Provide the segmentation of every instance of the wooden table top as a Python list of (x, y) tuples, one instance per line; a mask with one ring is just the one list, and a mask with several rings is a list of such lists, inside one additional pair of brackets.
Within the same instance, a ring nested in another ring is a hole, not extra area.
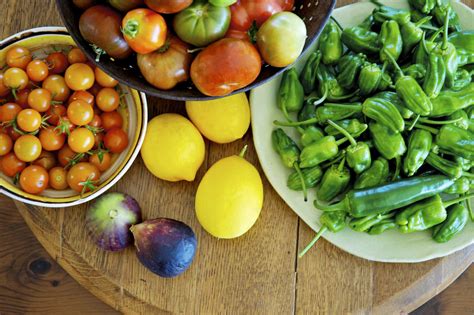
[[(266, 197), (262, 216), (247, 237), (225, 245), (199, 230), (201, 256), (190, 271), (182, 276), (191, 278), (193, 283), (179, 288), (179, 281), (169, 283), (165, 291), (190, 290), (190, 285), (196, 285), (193, 300), (182, 306), (183, 310), (199, 310), (204, 313), (214, 313), (220, 310), (242, 310), (277, 311), (283, 313), (300, 313), (319, 312), (324, 313), (367, 312), (386, 313), (410, 311), (419, 306), (450, 284), (472, 260), (473, 247), (445, 258), (418, 264), (383, 264), (366, 261), (345, 253), (323, 240), (302, 260), (295, 262), (295, 253), (315, 235), (282, 201), (268, 183), (264, 181)], [(0, 314), (29, 312), (46, 313), (74, 312), (83, 313), (113, 313), (114, 311), (94, 298), (66, 274), (45, 252), (27, 229), (11, 201), (1, 196), (0, 204)], [(3, 9), (0, 13), (2, 20), (11, 22), (0, 25), (0, 38), (30, 27), (61, 24), (53, 1), (30, 0), (26, 1), (0, 0)], [(474, 306), (471, 298), (473, 286), (472, 267), (453, 287), (420, 309), (421, 313), (435, 309), (457, 314), (472, 313)], [(40, 230), (35, 219), (51, 219), (53, 211), (19, 207), (22, 214), (36, 235), (60, 264), (70, 271), (71, 262), (56, 252), (55, 244), (45, 240), (55, 236), (52, 230)], [(107, 295), (99, 290), (111, 277), (107, 269), (92, 266), (100, 278), (89, 277), (87, 289), (118, 309), (123, 309), (114, 303), (113, 294)], [(208, 143), (208, 166), (220, 158), (237, 152), (243, 143), (251, 143), (249, 134), (242, 140), (230, 145), (220, 146)], [(197, 183), (172, 185), (154, 179), (153, 184), (173, 190), (171, 194), (184, 193), (183, 199), (192, 201), (191, 190)], [(163, 111), (175, 110), (176, 104), (151, 98), (150, 104), (160, 103), (160, 107), (153, 107), (150, 116)], [(159, 213), (169, 214), (176, 210), (175, 217), (195, 221), (188, 210), (173, 206)], [(170, 298), (157, 304), (161, 309), (176, 311), (182, 309)], [(67, 212), (66, 219), (81, 219), (84, 208), (78, 207)], [(73, 241), (65, 249), (73, 251), (75, 255), (87, 256), (82, 247)], [(204, 271), (206, 284), (198, 284), (195, 270)], [(76, 269), (73, 276), (83, 284), (87, 274)], [(134, 179), (132, 174), (128, 174), (115, 188), (124, 190), (126, 180)], [(258, 164), (254, 150), (250, 148), (248, 158), (254, 164)], [(132, 170), (141, 172), (143, 166), (139, 159)], [(152, 276), (141, 267), (137, 272), (146, 278)], [(207, 255), (219, 257), (219, 261), (204, 257)], [(234, 291), (225, 293), (231, 282)], [(214, 262), (218, 262), (219, 268), (208, 267)], [(339, 1), (340, 6), (355, 1)], [(200, 227), (193, 221), (192, 225), (195, 230)], [(203, 168), (197, 178), (202, 177)]]

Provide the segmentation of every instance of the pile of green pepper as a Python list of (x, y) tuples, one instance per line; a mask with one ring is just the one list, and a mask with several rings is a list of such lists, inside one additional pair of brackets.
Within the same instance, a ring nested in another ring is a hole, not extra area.
[(390, 229), (396, 229), (403, 233), (431, 230), (434, 242), (446, 242), (462, 231), (470, 219), (474, 222), (474, 216), (469, 200), (473, 198), (474, 177), (474, 31), (462, 30), (458, 16), (447, 0), (408, 0), (412, 11), (388, 7), (374, 0), (375, 10), (359, 25), (342, 29), (337, 21), (330, 20), (320, 36), (318, 49), (310, 55), (301, 73), (289, 68), (283, 76), (278, 96), (278, 105), (284, 114), (285, 121), (274, 121), (275, 125), (287, 128), (296, 128), (300, 135), (299, 141), (292, 140), (282, 128), (275, 129), (272, 136), (274, 148), (286, 166), (293, 169), (286, 183), (290, 189), (303, 191), (306, 201), (308, 189), (316, 189), (315, 207), (323, 212), (320, 218), (322, 228), (311, 243), (300, 253), (301, 257), (326, 230), (337, 232), (348, 226), (355, 231), (379, 234)]

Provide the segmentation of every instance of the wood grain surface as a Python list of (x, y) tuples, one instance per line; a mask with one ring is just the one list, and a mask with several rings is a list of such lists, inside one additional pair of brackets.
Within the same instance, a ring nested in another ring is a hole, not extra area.
[[(129, 172), (112, 190), (128, 192), (141, 203), (145, 218), (170, 217), (184, 221), (194, 229), (199, 240), (199, 250), (192, 267), (181, 276), (173, 279), (162, 279), (152, 274), (139, 263), (131, 247), (123, 253), (105, 253), (97, 249), (90, 241), (83, 227), (86, 206), (57, 210), (28, 207), (17, 203), (19, 210), (36, 237), (52, 258), (48, 257), (28, 233), (15, 211), (11, 201), (0, 198), (0, 313), (60, 313), (65, 311), (83, 313), (109, 313), (113, 309), (129, 313), (222, 313), (237, 314), (260, 313), (272, 314), (345, 313), (368, 313), (385, 314), (410, 312), (444, 289), (472, 263), (474, 256), (474, 246), (447, 257), (418, 264), (385, 264), (371, 262), (349, 255), (323, 240), (301, 260), (296, 260), (296, 253), (315, 235), (283, 202), (264, 178), (265, 202), (261, 216), (254, 227), (244, 236), (235, 240), (216, 240), (203, 231), (194, 216), (194, 194), (198, 183), (206, 168), (222, 157), (238, 153), (245, 143), (249, 145), (248, 160), (254, 164), (258, 163), (249, 132), (244, 139), (228, 145), (218, 145), (207, 142), (207, 157), (194, 183), (168, 183), (157, 179), (147, 172), (139, 157)], [(0, 38), (30, 27), (61, 24), (52, 1), (38, 0), (17, 1), (13, 0), (0, 0), (0, 21), (10, 21), (0, 25)], [(474, 309), (472, 298), (472, 276), (470, 271), (459, 292), (464, 291), (466, 298), (459, 303), (455, 294), (445, 299), (455, 300), (456, 314), (470, 314)], [(163, 112), (183, 112), (182, 104), (150, 98), (150, 117)], [(58, 262), (73, 278), (112, 308), (108, 308), (95, 300), (62, 271), (54, 262)], [(438, 303), (427, 309), (446, 310)], [(339, 6), (355, 1), (339, 1)]]

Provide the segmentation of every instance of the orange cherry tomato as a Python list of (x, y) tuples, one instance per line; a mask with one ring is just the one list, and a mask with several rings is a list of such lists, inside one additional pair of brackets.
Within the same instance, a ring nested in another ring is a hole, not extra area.
[(113, 78), (106, 73), (98, 67), (96, 67), (94, 71), (95, 77), (96, 82), (101, 86), (103, 87), (107, 87), (111, 88), (115, 87), (118, 83), (118, 81)]
[(22, 109), (18, 104), (10, 102), (9, 102), (0, 106), (0, 122), (8, 122), (14, 119)]
[(146, 54), (154, 51), (163, 46), (166, 40), (167, 32), (167, 27), (164, 18), (159, 14), (151, 10), (142, 8), (138, 8), (130, 11), (126, 14), (122, 21), (122, 32), (126, 41), (135, 52), (142, 54)]
[(26, 166), (26, 163), (17, 158), (15, 154), (12, 151), (4, 156), (0, 159), (0, 168), (5, 175), (9, 177), (13, 177), (18, 173), (22, 171)]
[(78, 192), (82, 193), (93, 190), (97, 187), (100, 177), (100, 172), (96, 166), (90, 163), (85, 162), (81, 162), (71, 167), (67, 174), (67, 182), (70, 188)]
[(33, 109), (34, 109), (39, 112), (44, 112), (48, 111), (51, 105), (52, 97), (51, 93), (49, 90), (42, 88), (38, 88), (31, 91), (28, 96), (28, 105)]
[(57, 165), (56, 155), (51, 152), (43, 150), (40, 155), (36, 160), (32, 162), (33, 165), (37, 165), (42, 167), (49, 171), (52, 168)]
[(39, 82), (44, 80), (48, 77), (49, 73), (49, 69), (48, 66), (45, 61), (41, 60), (34, 60), (29, 62), (26, 68), (26, 71), (29, 78), (33, 81)]
[(81, 100), (76, 100), (69, 104), (67, 108), (67, 116), (72, 123), (79, 126), (86, 125), (93, 120), (94, 114), (93, 107), (89, 104)]
[(39, 134), (39, 139), (44, 150), (50, 151), (54, 151), (58, 150), (62, 148), (64, 144), (66, 139), (66, 135), (53, 127), (50, 126), (41, 130)]
[(70, 103), (76, 100), (80, 100), (84, 101), (89, 104), (93, 106), (94, 104), (94, 95), (87, 91), (79, 90), (81, 91), (75, 91), (69, 98), (68, 102)]
[(54, 52), (47, 56), (46, 61), (49, 66), (50, 72), (50, 73), (54, 74), (58, 74), (62, 73), (66, 70), (69, 65), (68, 59), (66, 55), (64, 53), (60, 52)]
[(7, 87), (5, 85), (3, 81), (4, 77), (4, 74), (2, 73), (0, 73), (0, 97), (2, 97), (6, 96), (10, 93), (10, 89)]
[(41, 125), (42, 122), (42, 118), (39, 112), (33, 109), (22, 109), (18, 114), (16, 118), (16, 122), (19, 128), (24, 131), (27, 132), (33, 132), (39, 129)]
[(67, 188), (68, 188), (67, 179), (66, 181), (67, 176), (67, 172), (63, 167), (57, 166), (49, 170), (49, 184), (53, 189), (58, 190), (63, 190)]
[(20, 133), (15, 130), (12, 126), (9, 126), (4, 129), (6, 132), (14, 142), (15, 141), (22, 135)]
[(101, 113), (102, 127), (105, 131), (115, 128), (122, 128), (123, 124), (123, 119), (121, 115), (116, 111), (111, 111), (113, 112), (106, 112), (102, 114)]
[(69, 52), (67, 56), (68, 62), (71, 64), (79, 63), (83, 63), (87, 62), (87, 58), (83, 52), (78, 48), (76, 47), (77, 48), (72, 48)]
[(21, 90), (25, 88), (28, 84), (29, 80), (28, 76), (24, 70), (20, 68), (14, 67), (15, 68), (10, 68), (5, 71), (4, 73), (3, 84), (8, 88), (15, 91)]
[(110, 152), (115, 153), (120, 153), (124, 151), (127, 147), (128, 145), (128, 137), (126, 133), (121, 129), (117, 128), (113, 128), (106, 133), (104, 137), (104, 144), (106, 148), (110, 150)]
[(31, 162), (35, 160), (40, 156), (42, 149), (41, 143), (39, 139), (32, 135), (26, 134), (28, 135), (23, 135), (16, 140), (14, 144), (14, 151), (16, 156), (21, 160), (25, 162)]
[(66, 115), (67, 111), (65, 106), (57, 104), (53, 104), (48, 110), (46, 113), (46, 116), (49, 117), (47, 121), (52, 125), (56, 125), (58, 124), (61, 117)]
[(31, 90), (30, 88), (26, 88), (21, 90), (16, 93), (16, 98), (15, 102), (21, 107), (24, 108), (28, 108), (30, 107), (28, 103), (28, 97)]
[(38, 194), (44, 191), (48, 186), (49, 180), (49, 176), (47, 171), (43, 167), (36, 165), (30, 165), (24, 169), (21, 173), (19, 182), (22, 189), (26, 192), (32, 194)]
[(73, 90), (86, 90), (92, 87), (95, 79), (94, 72), (91, 67), (83, 63), (76, 63), (71, 65), (66, 69), (65, 76), (65, 80), (68, 87)]
[(70, 90), (66, 83), (65, 79), (61, 76), (56, 74), (48, 76), (42, 83), (42, 88), (44, 88), (50, 91), (53, 97), (53, 100), (62, 102), (67, 100), (69, 96), (70, 92)]
[(79, 127), (81, 128), (74, 129), (70, 134), (68, 138), (68, 145), (74, 152), (79, 153), (84, 153), (92, 149), (94, 145), (94, 135), (91, 131), (83, 127)]
[(30, 61), (32, 60), (32, 57), (30, 52), (27, 48), (18, 46), (14, 46), (14, 47), (9, 48), (7, 52), (5, 57), (7, 65), (10, 67), (15, 67), (23, 69), (25, 69)]
[(96, 133), (94, 137), (94, 148), (99, 148), (100, 144), (103, 142), (104, 134), (103, 132), (98, 132), (100, 133)]
[(99, 109), (105, 112), (110, 112), (114, 111), (119, 107), (120, 103), (120, 96), (118, 92), (114, 89), (112, 88), (104, 88), (99, 91), (99, 92), (96, 97), (96, 102)]
[(110, 168), (111, 164), (111, 157), (110, 153), (106, 152), (102, 152), (100, 153), (96, 153), (90, 156), (89, 158), (89, 162), (96, 166), (101, 172), (103, 172)]
[(3, 156), (7, 154), (12, 150), (13, 144), (11, 137), (4, 133), (0, 133), (0, 156)]
[(99, 115), (95, 114), (94, 113), (94, 118), (93, 116), (92, 120), (87, 124), (92, 127), (99, 128), (102, 126), (102, 121)]
[[(71, 164), (71, 161), (79, 154), (75, 152), (66, 144), (59, 150), (57, 155), (58, 161), (61, 166), (65, 167), (69, 164)], [(85, 161), (86, 157), (84, 157), (78, 161), (76, 162)]]
[(248, 85), (256, 79), (261, 71), (262, 61), (258, 51), (249, 41), (232, 38), (224, 38), (208, 46), (197, 55), (191, 66), (191, 78), (196, 87), (204, 94), (210, 96), (223, 96)]

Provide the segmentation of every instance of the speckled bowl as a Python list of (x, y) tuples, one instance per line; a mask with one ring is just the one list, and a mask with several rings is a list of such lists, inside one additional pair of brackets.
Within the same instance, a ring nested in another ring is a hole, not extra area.
[[(41, 195), (34, 195), (26, 193), (13, 183), (12, 179), (0, 173), (0, 193), (22, 202), (38, 206), (49, 207), (64, 207), (76, 205), (92, 200), (102, 194), (115, 184), (128, 170), (138, 154), (145, 135), (147, 122), (147, 103), (145, 95), (124, 85), (119, 84), (121, 91), (126, 94), (124, 101), (127, 107), (119, 111), (124, 119), (124, 129), (127, 133), (129, 138), (129, 144), (126, 150), (115, 157), (110, 168), (105, 172), (101, 174), (100, 183), (96, 190), (80, 195), (72, 190), (58, 191), (47, 188)], [(14, 45), (27, 47), (34, 55), (39, 57), (44, 56), (58, 48), (76, 45), (67, 32), (66, 28), (60, 27), (40, 27), (21, 32), (0, 41), (0, 69), (5, 63), (5, 54), (8, 48)]]

